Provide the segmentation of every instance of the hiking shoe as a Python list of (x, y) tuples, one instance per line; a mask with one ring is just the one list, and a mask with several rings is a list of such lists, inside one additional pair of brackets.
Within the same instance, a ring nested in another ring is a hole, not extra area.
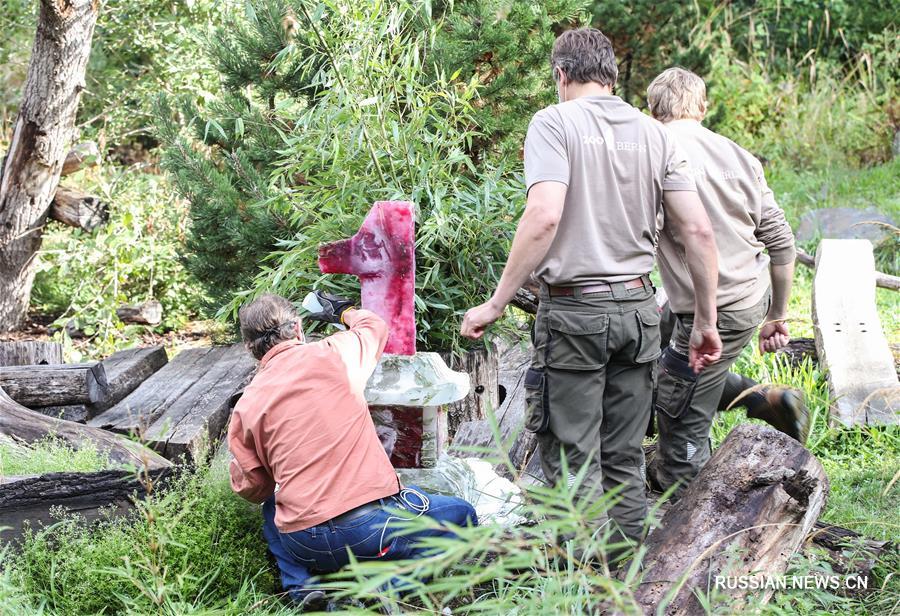
[(800, 390), (791, 388), (771, 387), (765, 393), (767, 404), (762, 404), (748, 412), (748, 416), (763, 420), (774, 428), (784, 433), (805, 445), (811, 428), (809, 413), (802, 394)]
[(327, 608), (329, 602), (325, 593), (319, 589), (306, 592), (295, 592), (291, 593), (291, 597), (299, 611), (303, 613), (323, 611)]

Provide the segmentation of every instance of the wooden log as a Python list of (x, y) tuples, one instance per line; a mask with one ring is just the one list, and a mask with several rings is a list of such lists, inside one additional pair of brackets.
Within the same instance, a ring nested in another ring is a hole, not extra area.
[(152, 424), (172, 404), (190, 388), (201, 373), (220, 358), (223, 347), (205, 347), (184, 350), (117, 404), (88, 421), (88, 425), (125, 434), (139, 434)]
[(26, 408), (17, 403), (0, 388), (0, 436), (30, 444), (44, 439), (50, 436), (61, 440), (76, 449), (89, 443), (108, 456), (113, 465), (128, 465), (152, 469), (169, 467), (171, 463), (153, 451), (139, 443), (106, 431), (63, 420), (51, 418)]
[[(876, 271), (875, 274), (875, 286), (895, 291), (900, 291), (900, 277), (891, 275)], [(801, 250), (797, 250), (796, 255), (796, 262), (812, 269), (816, 268), (816, 259), (811, 255)]]
[(89, 410), (90, 418), (115, 405), (136, 389), (142, 383), (168, 363), (168, 357), (165, 350), (161, 345), (151, 347), (127, 349), (113, 354), (101, 362), (106, 372), (108, 383), (108, 391), (106, 397), (98, 402), (90, 405)]
[(12, 399), (22, 405), (30, 408), (49, 406), (98, 403), (108, 394), (108, 383), (104, 367), (99, 361), (90, 363), (0, 367), (0, 385)]
[(139, 475), (133, 471), (113, 470), (86, 473), (68, 472), (51, 473), (35, 476), (5, 478), (0, 485), (0, 545), (16, 542), (26, 525), (34, 529), (55, 522), (56, 518), (51, 515), (51, 509), (63, 508), (67, 513), (77, 514), (86, 522), (90, 523), (106, 515), (122, 515), (133, 509), (135, 500), (146, 496), (148, 486), (156, 486), (173, 472), (165, 467)]
[(65, 176), (75, 172), (82, 168), (96, 166), (100, 161), (101, 156), (98, 144), (93, 141), (85, 141), (77, 144), (69, 150), (63, 164), (61, 175)]
[(504, 478), (514, 479), (523, 471), (528, 458), (537, 445), (536, 436), (524, 428), (527, 410), (524, 383), (525, 373), (530, 364), (530, 345), (524, 344), (507, 345), (501, 352), (499, 360), (498, 388), (503, 399), (495, 414), (495, 420), (499, 429), (500, 441), (496, 440), (489, 420), (466, 421), (461, 424), (453, 438), (450, 453), (462, 457), (505, 457), (506, 461), (500, 461), (493, 469)]
[(62, 345), (55, 342), (32, 340), (6, 341), (0, 342), (0, 367), (5, 366), (63, 364)]
[[(660, 528), (647, 537), (641, 585), (635, 590), (635, 598), (646, 614), (706, 614), (695, 593), (707, 594), (716, 576), (767, 575), (777, 576), (784, 572), (790, 556), (801, 548), (805, 538), (814, 525), (824, 505), (829, 486), (824, 470), (816, 458), (794, 440), (768, 427), (744, 424), (732, 431), (681, 497), (663, 516)], [(771, 597), (773, 589), (738, 589), (727, 591), (737, 610), (766, 603)]]
[(70, 421), (82, 424), (86, 422), (90, 417), (89, 406), (83, 405), (50, 406), (44, 407), (38, 407), (31, 409), (49, 417)]
[(812, 305), (815, 337), (819, 360), (827, 369), (827, 378), (831, 395), (831, 415), (833, 420), (845, 426), (900, 423), (900, 387), (892, 353), (883, 332), (876, 304), (874, 277), (874, 259), (871, 242), (864, 240), (825, 240), (820, 241), (816, 261), (816, 272), (813, 286)]
[(150, 325), (158, 325), (162, 319), (163, 308), (160, 302), (152, 299), (136, 305), (123, 305), (116, 309), (116, 314), (121, 321), (128, 323)]
[(107, 204), (97, 196), (88, 194), (74, 188), (60, 185), (57, 189), (49, 211), (49, 217), (68, 226), (81, 229), (90, 232), (108, 221), (109, 213)]
[(94, 404), (39, 407), (33, 409), (49, 416), (83, 423), (118, 403), (139, 386), (145, 380), (167, 363), (168, 359), (164, 348), (160, 346), (129, 349), (117, 352), (101, 362), (106, 374), (108, 385), (106, 395)]
[(452, 438), (462, 422), (484, 419), (488, 408), (495, 412), (499, 405), (498, 368), (496, 346), (488, 342), (485, 348), (473, 349), (459, 356), (449, 353), (442, 353), (441, 355), (451, 370), (468, 373), (470, 380), (470, 387), (468, 395), (460, 401), (446, 405), (448, 435)]
[(88, 425), (117, 432), (138, 434), (167, 458), (174, 460), (184, 456), (195, 458), (201, 451), (204, 440), (216, 438), (225, 426), (231, 411), (232, 397), (248, 383), (257, 364), (241, 344), (191, 349), (184, 351), (142, 383), (130, 394), (118, 403), (89, 421)]

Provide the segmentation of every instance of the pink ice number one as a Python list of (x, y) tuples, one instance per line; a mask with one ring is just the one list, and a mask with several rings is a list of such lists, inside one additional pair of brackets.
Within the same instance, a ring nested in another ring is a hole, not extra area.
[(377, 201), (365, 218), (358, 232), (352, 237), (320, 246), (318, 262), (322, 273), (355, 274), (361, 281), (361, 306), (376, 313), (388, 323), (391, 331), (384, 352), (403, 355), (415, 355), (415, 342), (414, 296), (415, 280), (414, 227), (414, 204), (402, 201)]

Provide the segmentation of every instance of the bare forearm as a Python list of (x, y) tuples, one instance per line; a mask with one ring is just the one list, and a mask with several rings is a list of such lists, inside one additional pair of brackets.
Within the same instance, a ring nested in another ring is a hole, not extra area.
[(793, 282), (794, 271), (795, 265), (793, 260), (785, 264), (777, 265), (774, 264), (770, 265), (770, 273), (772, 285), (772, 302), (766, 321), (786, 319), (787, 314), (787, 309)]
[(535, 210), (526, 209), (516, 231), (508, 259), (497, 288), (490, 301), (501, 309), (511, 301), (520, 287), (527, 281), (534, 270), (547, 253), (554, 239), (559, 222)]
[(701, 230), (686, 238), (685, 256), (695, 294), (695, 313), (694, 322), (700, 326), (714, 326), (716, 322), (716, 292), (718, 281), (717, 249), (712, 233)]

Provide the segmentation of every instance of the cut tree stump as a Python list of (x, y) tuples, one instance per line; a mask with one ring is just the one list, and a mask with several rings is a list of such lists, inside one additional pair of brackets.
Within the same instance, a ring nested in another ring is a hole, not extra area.
[(196, 460), (207, 439), (213, 439), (220, 435), (230, 416), (233, 395), (241, 391), (249, 381), (256, 368), (256, 362), (241, 344), (191, 349), (183, 351), (118, 403), (89, 421), (87, 425), (128, 434), (136, 434), (167, 458), (175, 460), (184, 456)]
[(104, 367), (99, 361), (90, 363), (18, 366), (0, 367), (0, 385), (11, 398), (21, 405), (31, 408), (38, 407), (98, 403), (108, 394), (108, 383)]
[(90, 232), (107, 222), (109, 217), (108, 206), (97, 196), (88, 194), (74, 188), (60, 185), (57, 189), (50, 207), (49, 214), (50, 218), (71, 227)]
[(735, 427), (676, 504), (671, 506), (661, 520), (661, 527), (653, 532), (646, 541), (642, 580), (634, 596), (647, 614), (687, 615), (706, 614), (695, 593), (729, 592), (736, 608), (765, 603), (771, 598), (773, 589), (714, 591), (715, 576), (764, 575), (778, 576), (784, 572), (790, 556), (801, 548), (805, 538), (814, 525), (824, 505), (829, 486), (824, 470), (816, 458), (793, 439), (771, 428), (747, 424)]
[(51, 508), (62, 508), (68, 513), (77, 514), (89, 523), (108, 515), (116, 516), (125, 514), (133, 508), (135, 499), (143, 498), (146, 494), (146, 483), (148, 479), (157, 484), (172, 473), (170, 468), (154, 470), (140, 476), (133, 471), (113, 470), (85, 473), (63, 472), (24, 477), (9, 477), (0, 482), (0, 546), (7, 543), (15, 544), (27, 524), (32, 529), (52, 524), (58, 517), (51, 515)]
[(474, 349), (465, 353), (461, 356), (455, 356), (450, 353), (442, 353), (441, 355), (451, 370), (467, 373), (470, 378), (470, 393), (462, 400), (446, 405), (448, 435), (452, 438), (456, 433), (458, 428), (463, 422), (484, 419), (489, 408), (495, 411), (499, 406), (498, 371), (498, 361), (496, 347), (491, 343), (487, 343), (487, 348)]
[(817, 253), (812, 305), (816, 344), (819, 360), (827, 367), (827, 378), (831, 395), (831, 415), (833, 420), (845, 426), (900, 423), (900, 387), (891, 350), (883, 333), (876, 305), (874, 277), (875, 273), (872, 246), (868, 240), (827, 240), (821, 240)]
[[(537, 444), (535, 435), (524, 428), (527, 409), (525, 398), (524, 378), (531, 361), (531, 346), (527, 344), (513, 344), (503, 347), (499, 357), (498, 388), (503, 399), (495, 415), (501, 439), (500, 443), (496, 442), (489, 420), (467, 421), (460, 425), (452, 441), (451, 454), (463, 457), (495, 457), (503, 452), (507, 457), (509, 463), (501, 462), (495, 465), (494, 470), (506, 479), (512, 479), (523, 471), (528, 457), (534, 450)], [(511, 473), (510, 466), (515, 469), (517, 473)]]
[(141, 324), (154, 326), (159, 324), (162, 320), (163, 308), (161, 303), (156, 300), (149, 300), (140, 304), (134, 305), (123, 305), (116, 309), (116, 313), (119, 319), (126, 323)]
[(0, 387), (0, 441), (4, 438), (29, 444), (51, 437), (61, 440), (76, 449), (91, 444), (109, 457), (111, 463), (117, 465), (130, 465), (152, 469), (169, 467), (171, 463), (153, 451), (136, 442), (110, 432), (68, 421), (51, 418), (26, 408), (13, 400)]
[(106, 373), (108, 387), (106, 396), (95, 404), (39, 407), (32, 409), (46, 415), (83, 423), (119, 402), (138, 387), (145, 380), (167, 363), (168, 359), (164, 348), (160, 346), (129, 349), (117, 352), (100, 362)]
[(58, 343), (32, 340), (24, 341), (6, 341), (0, 342), (0, 367), (7, 366), (63, 364), (62, 345)]

